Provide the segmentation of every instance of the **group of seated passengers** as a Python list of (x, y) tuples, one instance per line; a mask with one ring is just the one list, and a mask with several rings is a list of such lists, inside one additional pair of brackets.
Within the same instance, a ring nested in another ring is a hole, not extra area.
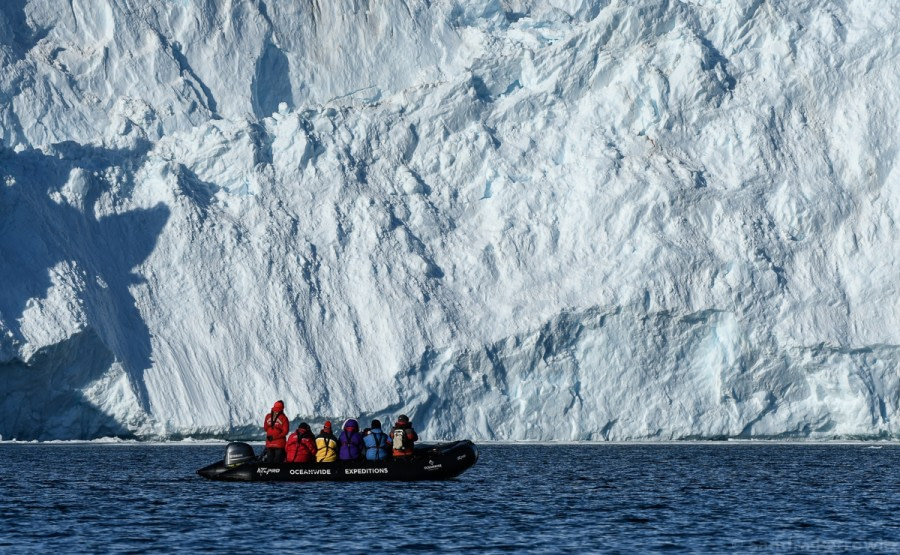
[(319, 435), (314, 436), (308, 424), (301, 421), (296, 431), (287, 437), (289, 430), (289, 422), (283, 411), (284, 407), (283, 401), (277, 401), (264, 421), (264, 429), (266, 433), (266, 448), (265, 461), (269, 463), (292, 462), (302, 463), (315, 461), (325, 463), (338, 460), (347, 461), (364, 459), (374, 461), (386, 460), (391, 458), (398, 459), (411, 456), (418, 437), (407, 415), (400, 415), (389, 433), (383, 432), (380, 420), (373, 420), (370, 427), (360, 432), (357, 420), (349, 419), (345, 421), (340, 436), (336, 437), (332, 432), (331, 421), (326, 421)]

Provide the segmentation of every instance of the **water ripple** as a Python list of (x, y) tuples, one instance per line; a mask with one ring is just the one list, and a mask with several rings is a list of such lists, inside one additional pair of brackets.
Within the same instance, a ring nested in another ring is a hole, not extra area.
[(647, 552), (813, 551), (900, 552), (900, 495), (900, 446), (890, 444), (876, 450), (854, 445), (494, 445), (482, 446), (480, 463), (458, 479), (446, 482), (402, 483), (236, 484), (210, 482), (196, 476), (194, 470), (222, 456), (222, 446), (82, 445), (0, 444), (0, 468), (5, 468), (0, 493), (0, 552), (73, 551), (123, 553), (154, 553), (176, 551), (316, 551), (325, 532), (333, 552), (403, 551), (505, 553), (578, 553), (586, 551)]

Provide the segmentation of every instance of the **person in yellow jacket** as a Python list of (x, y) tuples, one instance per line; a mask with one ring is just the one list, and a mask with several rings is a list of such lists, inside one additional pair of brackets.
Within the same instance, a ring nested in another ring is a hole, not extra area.
[(316, 438), (316, 458), (317, 462), (333, 462), (337, 460), (338, 456), (338, 443), (337, 439), (332, 432), (332, 426), (330, 421), (326, 421), (321, 432)]

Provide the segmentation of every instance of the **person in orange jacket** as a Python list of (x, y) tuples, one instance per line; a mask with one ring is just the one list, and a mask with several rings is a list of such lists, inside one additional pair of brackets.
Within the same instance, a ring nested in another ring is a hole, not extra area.
[(266, 448), (265, 463), (282, 463), (285, 459), (285, 455), (286, 437), (289, 432), (289, 421), (284, 412), (284, 405), (283, 401), (279, 400), (274, 403), (270, 413), (266, 415), (263, 426), (266, 434)]
[(414, 430), (410, 421), (406, 415), (400, 415), (391, 431), (390, 435), (393, 447), (393, 455), (395, 459), (400, 459), (413, 455), (414, 451), (414, 443), (418, 440), (418, 436)]
[(288, 439), (286, 445), (286, 461), (296, 463), (315, 462), (317, 449), (316, 444), (316, 440), (311, 431), (310, 425), (302, 421), (296, 430)]

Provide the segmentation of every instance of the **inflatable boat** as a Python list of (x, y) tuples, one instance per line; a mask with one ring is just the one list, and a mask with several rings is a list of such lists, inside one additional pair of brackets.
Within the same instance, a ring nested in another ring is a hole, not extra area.
[(449, 443), (415, 446), (413, 455), (402, 459), (382, 461), (338, 461), (330, 463), (290, 463), (270, 464), (260, 461), (249, 444), (236, 442), (228, 444), (224, 459), (197, 471), (199, 475), (212, 480), (241, 481), (282, 481), (299, 482), (322, 481), (362, 481), (385, 480), (407, 481), (428, 480), (444, 480), (454, 478), (475, 464), (478, 458), (477, 449), (471, 441), (463, 440)]

